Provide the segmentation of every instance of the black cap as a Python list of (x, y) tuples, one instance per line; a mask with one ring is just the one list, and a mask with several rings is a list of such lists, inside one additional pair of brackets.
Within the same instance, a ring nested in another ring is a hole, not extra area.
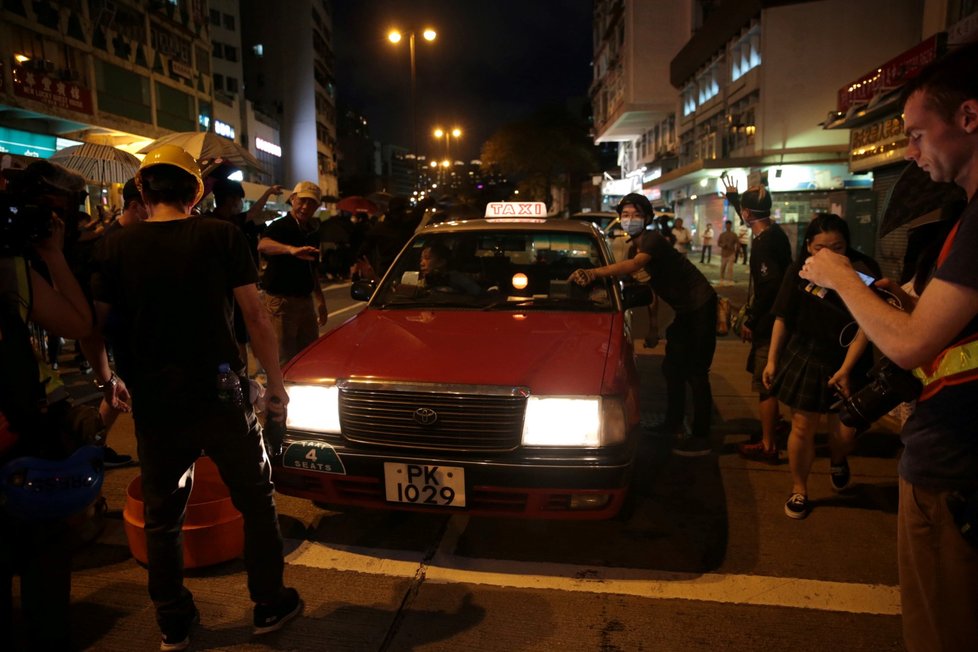
[(758, 218), (768, 217), (771, 213), (772, 205), (771, 195), (767, 191), (765, 187), (760, 185), (748, 188), (741, 196), (741, 207), (748, 209)]
[(133, 201), (143, 202), (142, 201), (141, 195), (134, 179), (129, 179), (124, 185), (122, 193), (124, 207), (126, 207)]
[(624, 206), (630, 204), (636, 207), (647, 218), (652, 216), (653, 210), (651, 203), (645, 195), (638, 193), (630, 193), (621, 199), (616, 208), (617, 213), (620, 215)]

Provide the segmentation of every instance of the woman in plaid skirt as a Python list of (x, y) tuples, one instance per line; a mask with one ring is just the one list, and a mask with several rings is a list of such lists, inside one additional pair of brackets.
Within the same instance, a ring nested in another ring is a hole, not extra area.
[(779, 400), (792, 408), (792, 425), (788, 443), (788, 454), (793, 483), (791, 494), (784, 507), (787, 517), (805, 519), (811, 508), (808, 498), (807, 481), (815, 455), (814, 435), (822, 414), (827, 415), (831, 461), (830, 473), (832, 488), (840, 492), (848, 486), (850, 478), (847, 456), (854, 446), (855, 431), (839, 422), (835, 405), (840, 398), (849, 396), (865, 378), (871, 363), (867, 340), (837, 295), (800, 279), (798, 273), (808, 257), (825, 248), (848, 257), (856, 269), (878, 279), (881, 275), (880, 268), (874, 260), (850, 248), (850, 235), (847, 223), (835, 214), (818, 214), (810, 223), (805, 234), (805, 250), (786, 272), (774, 309), (776, 317), (767, 365), (763, 373), (763, 382)]

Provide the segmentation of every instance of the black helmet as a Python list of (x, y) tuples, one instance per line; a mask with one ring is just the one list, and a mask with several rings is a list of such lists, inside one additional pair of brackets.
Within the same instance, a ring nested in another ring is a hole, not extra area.
[(638, 193), (630, 193), (621, 199), (616, 208), (617, 213), (620, 215), (624, 206), (630, 204), (634, 206), (643, 213), (646, 219), (650, 218), (653, 213), (653, 209), (649, 200), (645, 195)]

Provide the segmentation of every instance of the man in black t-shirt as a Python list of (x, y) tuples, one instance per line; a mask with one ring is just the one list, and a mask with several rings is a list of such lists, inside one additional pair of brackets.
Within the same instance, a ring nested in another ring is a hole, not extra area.
[(318, 338), (320, 326), (325, 326), (328, 315), (324, 296), (318, 280), (317, 264), (319, 255), (318, 224), (313, 224), (313, 218), (321, 203), (321, 192), (318, 186), (307, 180), (296, 185), (289, 200), (292, 209), (289, 214), (272, 222), (259, 241), (258, 250), (268, 263), (262, 281), (265, 305), (272, 319), (279, 342), (279, 359), (283, 364)]
[[(127, 227), (106, 241), (93, 283), (100, 324), (110, 314), (119, 321), (115, 347), (125, 350), (140, 463), (145, 516), (149, 591), (163, 639), (160, 649), (185, 649), (200, 614), (183, 580), (181, 531), (193, 480), (193, 467), (202, 450), (212, 459), (244, 519), (249, 594), (254, 602), (255, 633), (274, 631), (301, 612), (302, 602), (296, 591), (283, 586), (283, 545), (274, 504), (270, 462), (264, 450), (261, 428), (249, 401), (221, 400), (218, 391), (218, 367), (227, 364), (241, 378), (244, 370), (232, 332), (232, 299), (241, 307), (255, 354), (267, 372), (268, 418), (283, 421), (288, 400), (278, 362), (274, 332), (258, 296), (256, 269), (241, 231), (222, 221), (195, 217), (190, 211), (204, 193), (197, 162), (180, 147), (166, 145), (147, 153), (135, 178), (150, 214), (147, 220)], [(128, 400), (128, 387), (110, 371), (104, 349), (98, 340), (93, 364), (109, 399)]]
[(836, 290), (864, 332), (883, 354), (904, 369), (911, 369), (924, 387), (902, 432), (904, 448), (899, 467), (898, 560), (905, 645), (910, 652), (929, 650), (973, 650), (978, 639), (978, 489), (978, 429), (973, 411), (978, 399), (978, 42), (961, 46), (925, 68), (903, 88), (903, 119), (908, 142), (905, 156), (927, 172), (934, 182), (952, 182), (963, 188), (970, 201), (945, 241), (931, 278), (916, 301), (900, 291), (895, 281), (876, 282), (899, 296), (906, 312), (894, 308), (865, 285), (845, 258), (824, 249), (808, 259), (799, 275), (818, 285)]
[(763, 185), (750, 187), (741, 196), (728, 178), (724, 177), (727, 188), (727, 198), (753, 234), (753, 245), (750, 250), (750, 293), (747, 318), (740, 334), (743, 340), (751, 343), (746, 370), (752, 374), (752, 389), (758, 393), (762, 440), (743, 443), (738, 446), (739, 453), (745, 457), (776, 464), (779, 460), (777, 428), (780, 421), (779, 400), (763, 385), (762, 374), (767, 363), (775, 317), (773, 309), (785, 273), (792, 261), (790, 242), (781, 227), (771, 220), (772, 198)]
[[(636, 252), (633, 257), (603, 267), (576, 270), (569, 279), (585, 287), (597, 278), (632, 275), (643, 268), (649, 276), (649, 283), (656, 295), (671, 306), (676, 314), (666, 333), (666, 350), (662, 368), (667, 388), (667, 409), (665, 420), (655, 429), (678, 436), (672, 452), (687, 457), (708, 455), (712, 450), (709, 439), (713, 406), (709, 374), (716, 346), (717, 295), (704, 275), (659, 232), (646, 230), (653, 214), (650, 202), (644, 195), (634, 193), (624, 196), (617, 208), (622, 226), (636, 242)], [(684, 425), (686, 384), (691, 387), (694, 413), (690, 438), (685, 436)]]

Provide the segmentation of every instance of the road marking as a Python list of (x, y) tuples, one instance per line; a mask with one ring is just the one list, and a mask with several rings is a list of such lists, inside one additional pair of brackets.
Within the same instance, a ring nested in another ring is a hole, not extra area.
[[(442, 545), (425, 570), (425, 581), (446, 584), (479, 584), (499, 587), (621, 595), (657, 599), (681, 599), (736, 604), (780, 606), (826, 611), (886, 615), (901, 614), (899, 587), (767, 576), (681, 573), (661, 571), (467, 558), (444, 552), (447, 546)], [(287, 558), (288, 563), (299, 566), (414, 579), (424, 559), (424, 553), (329, 545), (304, 541)]]

